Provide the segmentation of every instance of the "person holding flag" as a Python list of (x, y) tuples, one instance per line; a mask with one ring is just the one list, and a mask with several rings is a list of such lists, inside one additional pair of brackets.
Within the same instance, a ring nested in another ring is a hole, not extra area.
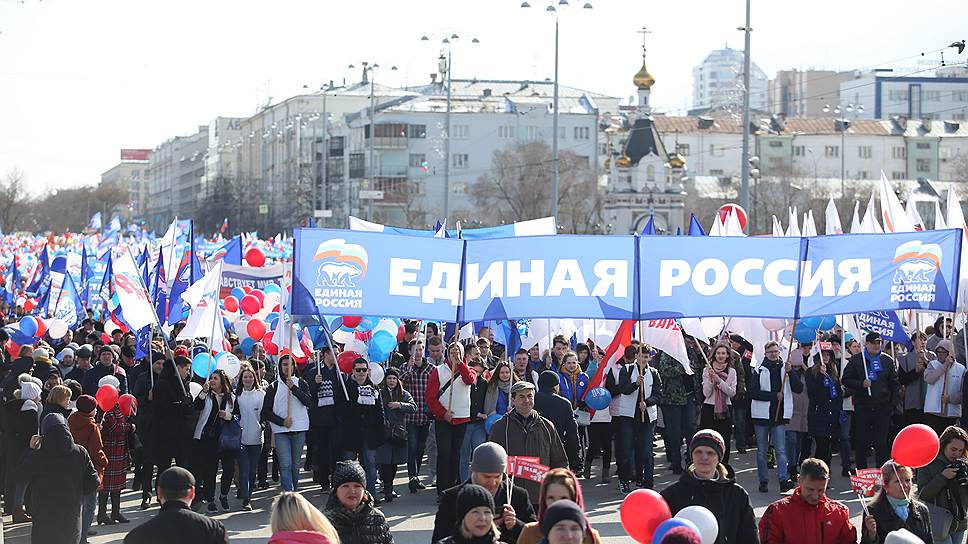
[(854, 398), (857, 457), (856, 467), (867, 468), (867, 453), (869, 446), (873, 443), (876, 461), (879, 466), (884, 464), (889, 459), (888, 438), (890, 427), (890, 419), (899, 396), (899, 384), (896, 364), (892, 358), (881, 350), (881, 335), (876, 332), (869, 332), (865, 338), (865, 348), (863, 352), (851, 357), (842, 375), (843, 385), (852, 390)]

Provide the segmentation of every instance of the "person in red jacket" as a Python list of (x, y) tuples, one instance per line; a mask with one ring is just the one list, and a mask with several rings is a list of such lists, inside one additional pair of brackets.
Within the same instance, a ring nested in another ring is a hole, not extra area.
[(458, 459), (467, 424), (470, 420), (470, 400), (471, 386), (476, 382), (476, 372), (467, 365), (464, 360), (463, 346), (456, 341), (449, 345), (444, 363), (436, 366), (429, 377), (424, 399), (436, 422), (434, 426), (437, 451), (437, 479), (436, 488), (438, 497), (449, 488), (458, 484)]
[(857, 540), (857, 532), (850, 520), (849, 510), (844, 504), (826, 497), (825, 493), (829, 479), (829, 468), (824, 461), (814, 458), (808, 458), (800, 465), (799, 484), (793, 494), (771, 503), (758, 524), (761, 544), (810, 544), (822, 542), (826, 544), (855, 544)]

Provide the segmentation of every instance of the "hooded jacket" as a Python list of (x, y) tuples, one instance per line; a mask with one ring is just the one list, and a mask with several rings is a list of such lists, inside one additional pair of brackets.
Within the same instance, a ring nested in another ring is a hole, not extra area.
[(368, 492), (364, 491), (362, 502), (355, 510), (349, 511), (343, 507), (334, 491), (329, 496), (324, 513), (337, 531), (339, 536), (340, 544), (393, 544), (393, 538), (383, 513), (378, 509), (374, 507), (372, 497)]
[(94, 414), (75, 411), (67, 420), (69, 429), (75, 444), (83, 447), (88, 454), (100, 480), (103, 476), (104, 471), (108, 463), (104, 450), (103, 440), (101, 436), (100, 428), (96, 423)]
[(732, 479), (726, 477), (725, 469), (720, 465), (720, 474), (716, 480), (703, 480), (693, 476), (691, 469), (684, 472), (678, 481), (660, 492), (672, 512), (678, 512), (687, 506), (698, 505), (709, 509), (719, 522), (719, 534), (714, 544), (759, 544), (759, 539), (755, 517), (747, 491)]
[(803, 500), (799, 486), (792, 495), (780, 499), (769, 505), (759, 523), (760, 542), (764, 544), (811, 544), (815, 543), (836, 544), (854, 544), (858, 541), (856, 529), (851, 522), (848, 508), (839, 502), (822, 495), (817, 505), (810, 505)]

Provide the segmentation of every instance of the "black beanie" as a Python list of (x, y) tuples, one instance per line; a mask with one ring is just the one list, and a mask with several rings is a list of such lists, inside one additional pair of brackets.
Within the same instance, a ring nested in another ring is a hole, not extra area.
[(494, 498), (488, 490), (481, 486), (474, 484), (465, 484), (457, 495), (457, 514), (458, 524), (462, 521), (466, 514), (475, 508), (482, 506), (488, 507), (493, 514), (495, 510)]
[(365, 472), (361, 465), (355, 461), (341, 461), (337, 463), (332, 476), (332, 486), (334, 490), (346, 483), (350, 483), (355, 482), (366, 488), (366, 477)]
[(584, 514), (577, 504), (570, 500), (565, 499), (556, 501), (544, 511), (544, 515), (540, 523), (540, 527), (543, 534), (547, 536), (551, 530), (558, 522), (568, 520), (574, 521), (581, 527), (584, 532), (587, 528), (587, 520)]
[(560, 385), (558, 374), (556, 372), (549, 370), (545, 370), (539, 375), (538, 384), (539, 390), (542, 391), (548, 392), (552, 391), (554, 387)]

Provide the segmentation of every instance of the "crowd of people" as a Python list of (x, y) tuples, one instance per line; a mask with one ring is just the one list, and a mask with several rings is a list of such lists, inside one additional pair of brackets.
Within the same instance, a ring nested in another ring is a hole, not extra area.
[[(207, 514), (252, 510), (253, 491), (279, 485), (271, 516), (272, 542), (390, 543), (394, 540), (380, 507), (401, 498), (393, 480), (403, 469), (411, 495), (433, 487), (439, 502), (432, 542), (576, 543), (601, 541), (584, 512), (581, 480), (610, 483), (615, 460), (617, 493), (654, 488), (658, 471), (668, 469), (680, 478), (660, 492), (674, 513), (689, 505), (706, 506), (719, 521), (719, 542), (885, 542), (903, 528), (924, 542), (965, 543), (968, 515), (968, 435), (964, 430), (964, 339), (945, 318), (912, 337), (912, 348), (884, 344), (877, 332), (844, 342), (838, 332), (785, 349), (774, 341), (763, 345), (764, 360), (752, 366), (754, 346), (738, 334), (709, 339), (686, 337), (688, 364), (634, 340), (602, 380), (612, 399), (607, 409), (592, 410), (584, 399), (605, 355), (601, 347), (556, 336), (544, 354), (536, 346), (509, 354), (485, 326), (471, 341), (446, 341), (433, 326), (406, 322), (402, 340), (387, 363), (376, 368), (364, 358), (353, 359), (349, 374), (339, 369), (339, 345), (321, 347), (303, 364), (288, 355), (268, 356), (258, 342), (248, 354), (230, 334), (229, 339), (242, 367), (234, 377), (219, 368), (206, 378), (193, 373), (191, 357), (210, 350), (201, 342), (155, 340), (149, 355), (137, 360), (134, 334), (115, 329), (107, 342), (101, 323), (88, 316), (75, 331), (2, 355), (3, 510), (17, 523), (32, 522), (32, 541), (83, 543), (101, 526), (128, 523), (119, 503), (126, 486), (141, 492), (141, 510), (161, 503), (159, 515), (127, 533), (126, 543), (169, 542), (190, 533), (194, 542), (227, 542), (225, 528)], [(883, 487), (868, 506), (858, 531), (845, 506), (825, 496), (834, 452), (845, 476), (873, 464), (882, 471)], [(931, 465), (913, 470), (890, 461), (891, 437), (910, 422), (928, 424), (941, 435), (941, 453)], [(747, 490), (736, 483), (731, 461), (753, 448), (760, 493), (770, 492), (770, 470), (776, 470), (776, 490), (787, 493), (757, 521)], [(508, 456), (536, 459), (547, 471), (542, 479), (508, 478)], [(104, 406), (98, 392), (106, 384), (137, 399), (137, 409), (129, 414), (118, 404)], [(321, 512), (298, 493), (304, 470), (329, 498)], [(656, 467), (654, 451), (661, 438), (669, 465)]]

